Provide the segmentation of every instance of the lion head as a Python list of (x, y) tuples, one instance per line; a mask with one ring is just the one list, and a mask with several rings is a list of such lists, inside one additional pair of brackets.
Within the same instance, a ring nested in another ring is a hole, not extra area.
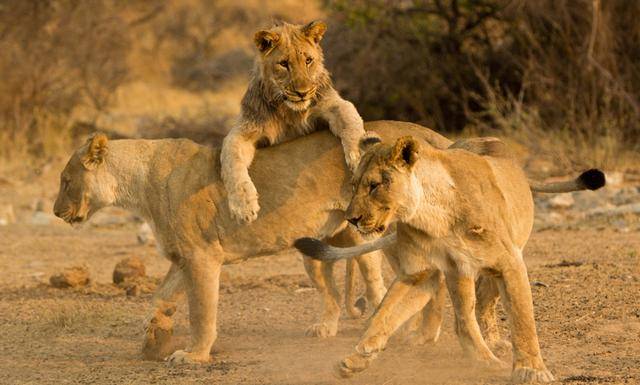
[(115, 178), (105, 169), (104, 165), (107, 154), (107, 137), (103, 134), (96, 134), (74, 153), (62, 172), (60, 178), (60, 188), (54, 207), (54, 214), (69, 224), (78, 224), (86, 221), (99, 209), (113, 204), (115, 197)]
[(256, 74), (262, 82), (265, 92), (270, 98), (272, 102), (284, 102), (285, 106), (295, 111), (304, 111), (310, 107), (319, 90), (330, 82), (328, 73), (324, 67), (322, 50), (319, 44), (327, 27), (325, 23), (320, 21), (315, 21), (305, 25), (295, 25), (287, 23), (281, 23), (269, 29), (256, 32), (254, 39), (256, 45), (260, 53), (256, 63)]
[(412, 171), (419, 157), (420, 145), (413, 137), (401, 137), (392, 145), (382, 144), (379, 138), (370, 136), (363, 138), (360, 142), (360, 149), (363, 154), (352, 181), (354, 191), (352, 199), (346, 213), (349, 222), (357, 228), (362, 234), (374, 234), (384, 232), (393, 221), (404, 220), (414, 215), (421, 191), (419, 180)]

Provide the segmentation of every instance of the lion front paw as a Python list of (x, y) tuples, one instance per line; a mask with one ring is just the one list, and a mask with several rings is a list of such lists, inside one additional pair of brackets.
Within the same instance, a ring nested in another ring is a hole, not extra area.
[(537, 369), (529, 367), (515, 367), (512, 373), (511, 380), (515, 383), (523, 383), (550, 382), (554, 381), (554, 377), (549, 370), (545, 368)]
[(363, 371), (368, 368), (370, 363), (375, 357), (375, 355), (364, 356), (358, 353), (354, 353), (340, 361), (335, 367), (336, 373), (341, 377), (346, 378), (350, 377), (359, 372)]
[(168, 363), (166, 364), (171, 366), (184, 364), (205, 363), (210, 360), (210, 355), (207, 353), (197, 353), (189, 352), (185, 350), (177, 350), (172, 354), (164, 360)]
[(234, 192), (229, 194), (229, 207), (232, 217), (241, 223), (248, 223), (252, 222), (257, 218), (260, 207), (258, 203), (258, 195), (254, 185), (250, 182), (245, 182)]
[(353, 174), (356, 170), (359, 164), (360, 159), (360, 155), (359, 151), (345, 151), (345, 160), (348, 167)]
[(326, 322), (317, 323), (312, 325), (307, 329), (306, 334), (308, 336), (323, 338), (332, 337), (337, 334), (337, 323), (332, 323), (330, 324)]

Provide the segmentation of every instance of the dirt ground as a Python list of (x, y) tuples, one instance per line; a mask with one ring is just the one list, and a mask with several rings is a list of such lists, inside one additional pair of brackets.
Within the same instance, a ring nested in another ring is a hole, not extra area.
[[(448, 305), (442, 339), (434, 346), (408, 347), (401, 336), (395, 336), (369, 370), (352, 379), (342, 380), (334, 376), (332, 368), (336, 361), (350, 352), (365, 327), (366, 319), (342, 319), (337, 338), (319, 339), (305, 336), (305, 329), (317, 319), (320, 302), (304, 273), (300, 256), (264, 257), (224, 268), (219, 313), (219, 336), (212, 353), (212, 363), (200, 366), (168, 367), (163, 363), (142, 361), (140, 354), (143, 321), (150, 306), (150, 294), (131, 297), (111, 284), (111, 274), (116, 263), (126, 256), (137, 256), (146, 264), (148, 275), (160, 278), (169, 265), (157, 255), (153, 246), (137, 244), (134, 224), (102, 227), (88, 226), (77, 231), (59, 221), (46, 226), (23, 224), (0, 227), (0, 352), (0, 383), (7, 384), (351, 384), (455, 384), (508, 383), (509, 372), (479, 370), (465, 361), (453, 333), (451, 309)], [(526, 250), (534, 296), (537, 322), (544, 358), (559, 382), (574, 384), (587, 383), (640, 383), (640, 238), (637, 231), (623, 233), (604, 229), (587, 230), (551, 230), (534, 233)], [(48, 286), (48, 276), (66, 267), (84, 264), (88, 267), (92, 277), (92, 285), (83, 289), (55, 289)], [(184, 303), (177, 314), (176, 343), (180, 348), (188, 342), (188, 325)], [(342, 280), (344, 269), (339, 265), (336, 276)], [(509, 359), (509, 352), (503, 352), (501, 357)], [(387, 266), (387, 279), (392, 277)]]

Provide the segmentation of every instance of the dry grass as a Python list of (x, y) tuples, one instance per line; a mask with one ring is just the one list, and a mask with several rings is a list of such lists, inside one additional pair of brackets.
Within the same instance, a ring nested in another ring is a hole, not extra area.
[(508, 136), (531, 148), (531, 153), (542, 156), (562, 168), (594, 165), (609, 168), (639, 168), (635, 155), (640, 145), (640, 73), (636, 64), (640, 53), (635, 42), (640, 36), (640, 27), (632, 21), (640, 17), (640, 5), (636, 2), (602, 2), (598, 0), (556, 1), (485, 0), (470, 2), (455, 0), (402, 2), (329, 0), (333, 25), (327, 38), (327, 45), (332, 54), (328, 56), (338, 86), (357, 106), (366, 119), (391, 118), (418, 122), (442, 131)]

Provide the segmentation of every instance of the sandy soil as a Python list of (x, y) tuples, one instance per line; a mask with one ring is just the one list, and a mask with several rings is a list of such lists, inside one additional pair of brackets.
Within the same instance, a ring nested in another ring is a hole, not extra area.
[[(113, 266), (124, 257), (136, 256), (144, 260), (149, 275), (160, 278), (169, 265), (157, 256), (154, 247), (137, 245), (134, 225), (115, 227), (88, 227), (78, 230), (56, 223), (48, 226), (18, 224), (0, 228), (0, 336), (0, 384), (173, 384), (209, 383), (222, 384), (405, 384), (448, 383), (455, 384), (508, 383), (509, 371), (490, 371), (475, 369), (463, 359), (453, 332), (450, 306), (447, 311), (443, 337), (435, 346), (407, 347), (400, 335), (393, 338), (386, 350), (368, 371), (350, 380), (340, 380), (331, 373), (333, 364), (352, 349), (365, 325), (366, 319), (342, 319), (338, 337), (318, 340), (304, 335), (304, 331), (316, 318), (321, 305), (305, 274), (298, 256), (267, 257), (225, 267), (219, 315), (219, 337), (214, 347), (210, 365), (172, 368), (161, 363), (142, 361), (139, 353), (143, 320), (149, 307), (150, 293), (131, 298), (110, 283)], [(548, 365), (561, 383), (640, 383), (640, 238), (637, 232), (619, 233), (607, 230), (554, 231), (535, 232), (526, 251), (543, 353)], [(52, 289), (47, 284), (48, 276), (66, 267), (83, 264), (89, 268), (93, 280), (90, 287), (82, 289)], [(177, 318), (176, 343), (179, 348), (188, 342), (187, 310), (183, 304)], [(337, 271), (340, 280), (344, 270), (340, 266)]]

